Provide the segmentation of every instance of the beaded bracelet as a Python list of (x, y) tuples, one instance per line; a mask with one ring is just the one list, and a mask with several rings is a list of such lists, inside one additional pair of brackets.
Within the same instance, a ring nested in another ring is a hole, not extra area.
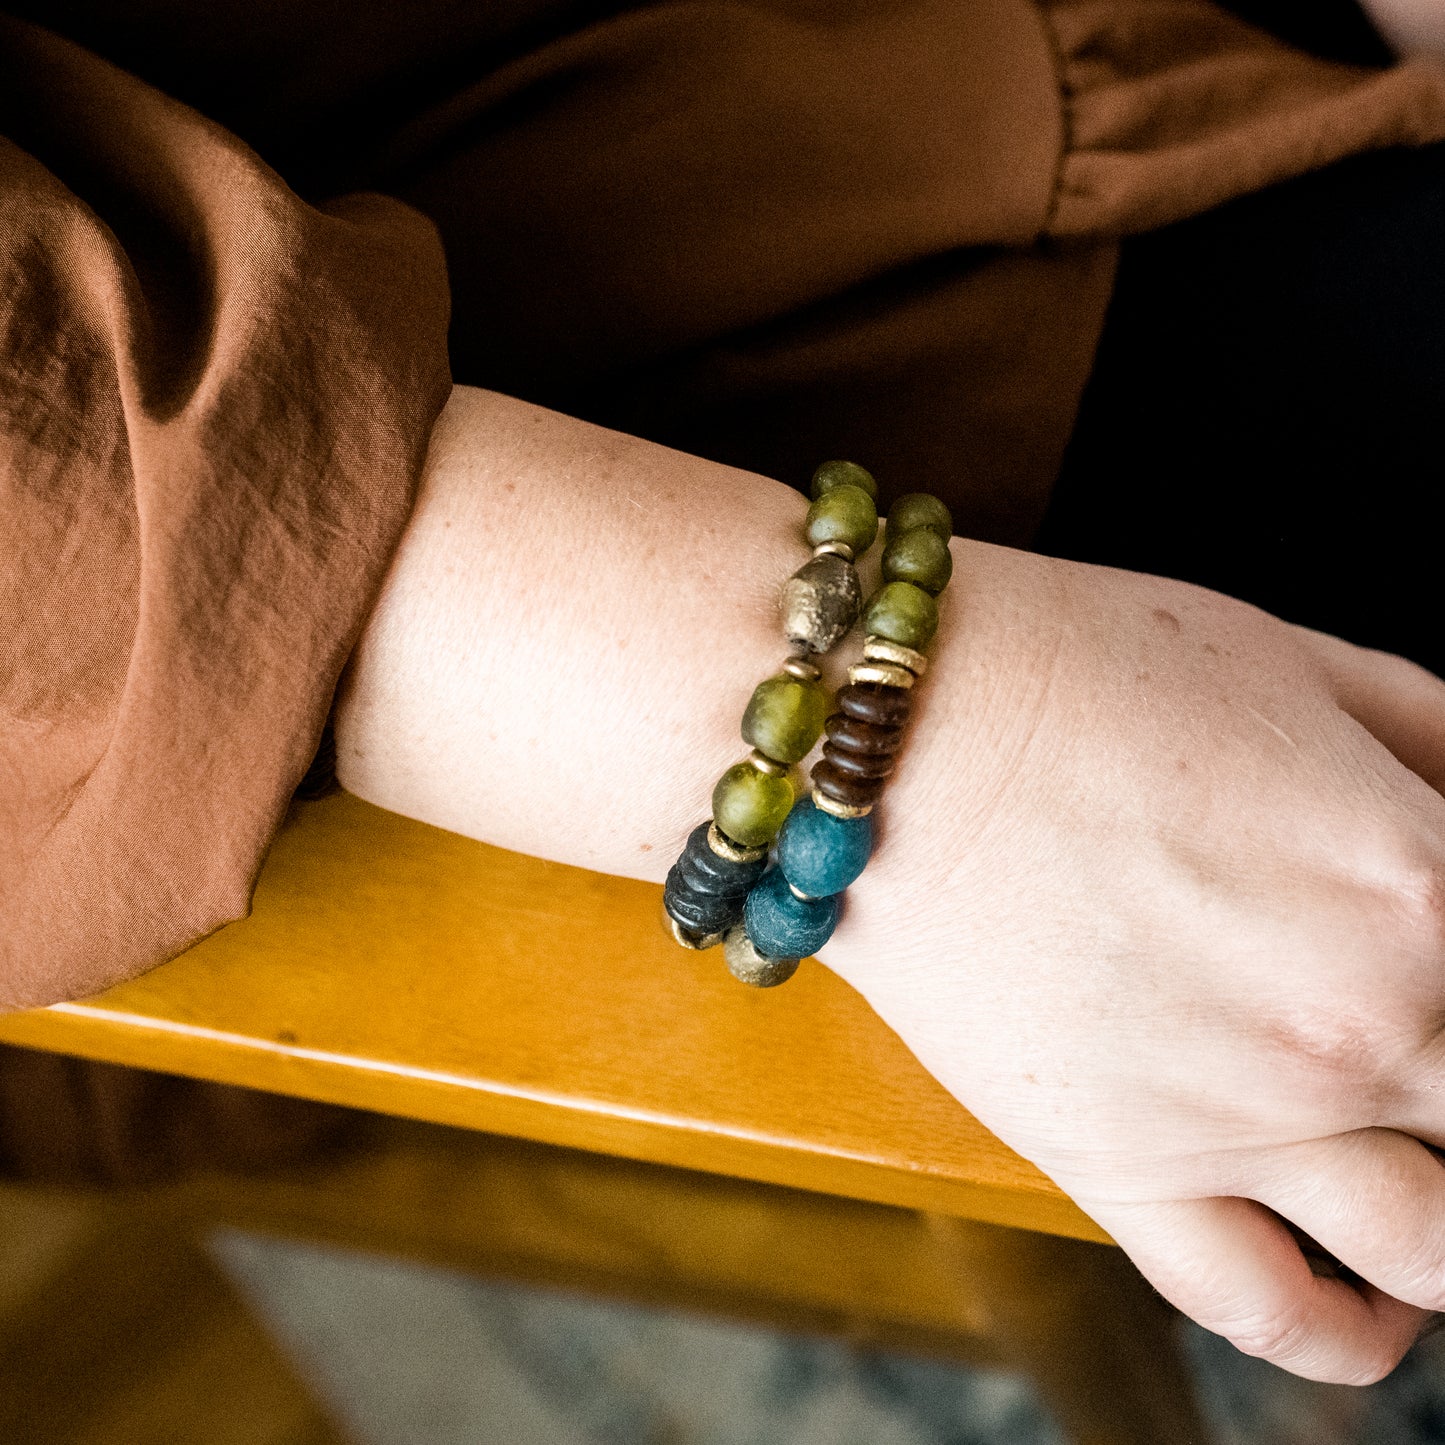
[[(766, 988), (783, 982), (832, 935), (840, 912), (842, 892), (862, 873), (872, 849), (872, 810), (894, 765), (910, 706), (910, 690), (928, 662), (922, 651), (937, 628), (937, 596), (950, 579), (952, 519), (944, 504), (926, 493), (900, 497), (890, 510), (883, 559), (884, 584), (867, 605), (863, 663), (854, 665), (830, 717), (820, 671), (810, 657), (829, 651), (850, 631), (863, 605), (855, 564), (877, 535), (876, 482), (864, 468), (848, 462), (827, 462), (814, 473), (805, 533), (814, 557), (787, 582), (783, 594), (784, 631), (792, 650), (780, 673), (758, 685), (743, 716), (742, 735), (753, 751), (723, 775), (713, 793), (713, 818), (695, 827), (664, 888), (664, 905), (674, 937), (687, 948), (704, 949), (723, 943), (729, 969), (741, 981)], [(812, 768), (812, 797), (797, 798), (790, 771), (827, 731), (822, 760)], [(768, 869), (768, 853), (776, 838), (776, 863)]]

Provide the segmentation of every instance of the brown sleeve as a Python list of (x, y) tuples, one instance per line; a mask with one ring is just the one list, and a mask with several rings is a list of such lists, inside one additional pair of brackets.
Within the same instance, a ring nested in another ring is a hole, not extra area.
[(246, 912), (261, 858), (315, 749), (339, 674), (407, 515), (431, 422), (445, 400), (447, 295), (440, 248), (430, 225), (404, 206), (372, 195), (309, 208), (233, 137), (93, 56), (36, 28), (0, 18), (0, 1009), (73, 998), (145, 969)]
[(459, 376), (769, 475), (805, 479), (819, 455), (853, 455), (874, 464), (885, 488), (944, 492), (961, 531), (1014, 545), (1027, 544), (1043, 512), (1090, 368), (1112, 286), (1117, 238), (1169, 222), (1363, 149), (1445, 137), (1445, 71), (1419, 62), (1381, 70), (1330, 64), (1297, 51), (1202, 0), (923, 0), (810, 8), (786, 0), (619, 6), (604, 19), (543, 39), (421, 111), (393, 140), (386, 183), (436, 220), (453, 261), (453, 360)]
[(1337, 64), (1297, 51), (1204, 0), (1041, 0), (1041, 9), (1056, 56), (1065, 110), (1065, 139), (1054, 197), (1043, 229), (1056, 237), (1121, 235), (1153, 229), (1362, 151), (1445, 140), (1445, 66), (1423, 57), (1384, 69)]

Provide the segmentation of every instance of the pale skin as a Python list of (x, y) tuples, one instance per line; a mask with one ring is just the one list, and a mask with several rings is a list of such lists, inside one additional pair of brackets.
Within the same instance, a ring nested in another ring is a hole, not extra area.
[[(1420, 1140), (1445, 1146), (1445, 799), (1445, 685), (1411, 663), (1307, 631), (1195, 586), (954, 539), (955, 574), (898, 771), (884, 797), (876, 852), (821, 959), (858, 990), (962, 1104), (1059, 1182), (1179, 1308), (1248, 1351), (1310, 1378), (1366, 1384), (1389, 1372), (1445, 1297), (1445, 1169)], [(801, 498), (791, 488), (474, 389), (457, 388), (435, 432), (420, 500), (346, 679), (336, 715), (340, 781), (374, 803), (512, 850), (659, 882), (706, 807), (714, 779), (742, 754), (737, 722), (754, 685), (779, 664), (778, 586), (804, 559)], [(1361, 1283), (1314, 1275), (1281, 1219), (1289, 1219), (1358, 1273)]]
[(1362, 6), (1378, 30), (1400, 55), (1431, 54), (1445, 58), (1445, 0), (1362, 0)]

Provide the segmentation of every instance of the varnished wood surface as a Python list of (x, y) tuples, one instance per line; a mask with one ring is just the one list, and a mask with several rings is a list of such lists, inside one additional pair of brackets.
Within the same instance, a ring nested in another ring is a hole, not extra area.
[(758, 993), (733, 982), (716, 954), (686, 954), (662, 934), (658, 887), (556, 865), (471, 842), (339, 796), (301, 809), (272, 849), (251, 916), (151, 974), (94, 1000), (0, 1018), (0, 1040), (638, 1159), (1087, 1238), (1104, 1236), (1050, 1181), (999, 1143), (938, 1086), (850, 989), (813, 962), (782, 989)]

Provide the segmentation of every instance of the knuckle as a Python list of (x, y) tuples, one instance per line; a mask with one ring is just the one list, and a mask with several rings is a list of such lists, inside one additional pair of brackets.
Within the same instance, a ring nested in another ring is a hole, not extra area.
[(1304, 1373), (1311, 1378), (1336, 1384), (1362, 1386), (1377, 1383), (1395, 1370), (1406, 1348), (1380, 1338), (1355, 1345), (1345, 1359), (1337, 1351), (1322, 1347), (1317, 1325), (1306, 1312), (1292, 1308), (1239, 1323), (1221, 1332), (1241, 1353)]
[(1445, 869), (1424, 863), (1406, 863), (1392, 869), (1379, 890), (1379, 921), (1392, 941), (1407, 954), (1434, 959), (1445, 954)]
[(1302, 1352), (1310, 1337), (1310, 1322), (1304, 1314), (1291, 1308), (1242, 1320), (1223, 1330), (1224, 1337), (1244, 1354), (1278, 1363), (1293, 1358)]

